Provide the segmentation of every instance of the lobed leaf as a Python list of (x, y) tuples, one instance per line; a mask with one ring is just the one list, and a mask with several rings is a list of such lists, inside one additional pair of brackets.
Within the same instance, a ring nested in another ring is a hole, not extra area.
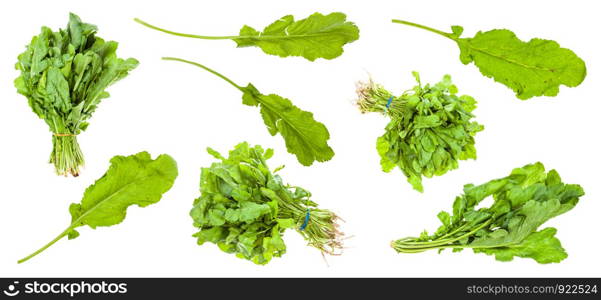
[(327, 142), (330, 137), (328, 130), (323, 124), (315, 120), (312, 113), (303, 110), (293, 105), (291, 101), (278, 95), (274, 94), (265, 95), (258, 92), (254, 86), (250, 85), (245, 88), (243, 98), (245, 104), (256, 103), (260, 106), (261, 115), (269, 133), (273, 136), (279, 133), (284, 139), (288, 152), (295, 155), (300, 163), (306, 166), (310, 165), (315, 161), (322, 162), (330, 160), (334, 155), (333, 151), (329, 146)]
[(554, 263), (558, 263), (565, 259), (568, 255), (562, 246), (560, 241), (555, 236), (557, 230), (554, 228), (546, 228), (542, 230), (531, 234), (519, 243), (502, 247), (488, 248), (475, 248), (473, 249), (475, 253), (483, 253), (495, 256), (496, 260), (501, 261), (511, 261), (514, 257), (531, 258), (541, 264)]
[(70, 212), (74, 221), (70, 227), (74, 228), (85, 225), (95, 228), (99, 226), (112, 226), (120, 223), (125, 219), (127, 208), (132, 205), (144, 207), (159, 201), (164, 193), (171, 188), (178, 174), (176, 162), (169, 155), (161, 155), (153, 160), (148, 152), (142, 152), (135, 155), (127, 156), (117, 156), (111, 159), (111, 165), (104, 176), (86, 190), (80, 203), (71, 204)]

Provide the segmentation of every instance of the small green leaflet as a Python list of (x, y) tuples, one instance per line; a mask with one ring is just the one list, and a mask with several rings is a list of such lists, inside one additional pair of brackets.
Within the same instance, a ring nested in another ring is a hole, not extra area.
[(265, 53), (282, 57), (295, 56), (303, 57), (311, 62), (318, 58), (331, 59), (338, 57), (343, 53), (343, 46), (359, 39), (359, 29), (354, 23), (346, 21), (346, 15), (339, 12), (327, 14), (315, 13), (307, 18), (295, 21), (293, 15), (287, 15), (277, 20), (268, 26), (261, 32), (249, 26), (245, 25), (240, 31), (238, 36), (204, 36), (174, 32), (154, 26), (136, 18), (135, 21), (147, 27), (173, 35), (192, 38), (216, 40), (227, 39), (235, 41), (238, 47), (248, 47), (255, 46), (261, 48)]
[(524, 100), (538, 96), (556, 96), (559, 92), (559, 86), (564, 85), (570, 87), (576, 87), (586, 78), (586, 67), (584, 61), (577, 56), (573, 51), (562, 47), (555, 41), (535, 38), (527, 42), (521, 41), (512, 31), (505, 29), (497, 29), (484, 32), (479, 32), (472, 38), (459, 38), (463, 31), (462, 26), (452, 26), (452, 32), (448, 33), (425, 26), (402, 20), (394, 20), (392, 22), (416, 27), (436, 33), (455, 41), (460, 49), (460, 59), (463, 64), (474, 63), (483, 75), (503, 84), (513, 90), (518, 98)]
[(93, 229), (104, 226), (111, 226), (121, 223), (125, 218), (128, 207), (134, 204), (142, 208), (158, 202), (164, 193), (171, 188), (178, 174), (177, 165), (174, 159), (164, 153), (153, 160), (148, 152), (142, 152), (131, 156), (116, 156), (111, 159), (111, 165), (106, 173), (92, 185), (86, 189), (81, 203), (74, 203), (70, 205), (69, 210), (72, 220), (68, 228), (61, 233), (53, 240), (32, 254), (20, 260), (20, 264), (37, 255), (67, 235), (70, 240), (76, 238), (80, 235), (76, 228), (87, 225)]
[(275, 94), (269, 94), (267, 95), (260, 93), (251, 83), (244, 87), (238, 85), (228, 78), (205, 66), (197, 63), (177, 58), (165, 57), (164, 60), (179, 61), (199, 67), (208, 71), (223, 79), (241, 91), (242, 93), (243, 104), (250, 106), (258, 106), (264, 122), (270, 134), (274, 137), (278, 132), (284, 139), (288, 152), (295, 155), (300, 163), (306, 166), (312, 165), (314, 161), (322, 162), (330, 160), (334, 156), (334, 152), (327, 143), (330, 137), (328, 130), (323, 124), (315, 120), (312, 113), (304, 111), (293, 105), (290, 100)]
[[(541, 162), (514, 169), (509, 176), (493, 180), (478, 186), (471, 184), (464, 185), (464, 193), (454, 200), (452, 213), (442, 211), (437, 215), (442, 224), (434, 234), (430, 235), (424, 231), (418, 238), (410, 237), (397, 240), (392, 243), (392, 248), (401, 253), (417, 253), (434, 249), (452, 249), (454, 253), (470, 247), (476, 253), (482, 253), (495, 256), (497, 261), (511, 261), (515, 257), (530, 258), (542, 264), (557, 263), (566, 258), (567, 254), (556, 235), (557, 229), (550, 227), (539, 229), (548, 220), (569, 211), (579, 202), (579, 198), (585, 194), (580, 185), (563, 183), (557, 171), (553, 170), (546, 172)], [(479, 207), (481, 202), (490, 197), (494, 200), (489, 207)]]

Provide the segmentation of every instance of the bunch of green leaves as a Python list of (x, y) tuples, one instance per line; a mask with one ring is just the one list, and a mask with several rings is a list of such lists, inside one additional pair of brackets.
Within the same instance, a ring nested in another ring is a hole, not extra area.
[(346, 14), (336, 12), (325, 15), (316, 12), (307, 18), (295, 21), (293, 15), (287, 15), (277, 20), (268, 26), (261, 32), (247, 25), (243, 26), (237, 36), (206, 36), (174, 32), (147, 23), (136, 18), (135, 21), (147, 27), (173, 35), (191, 38), (214, 40), (234, 40), (238, 47), (248, 47), (255, 46), (261, 48), (265, 53), (282, 57), (299, 56), (311, 61), (318, 58), (331, 59), (338, 57), (343, 53), (343, 46), (359, 39), (359, 30), (356, 25), (351, 22), (346, 21)]
[[(400, 253), (417, 253), (432, 249), (442, 250), (449, 248), (457, 252), (469, 247), (476, 253), (483, 253), (494, 256), (498, 261), (509, 261), (516, 257), (531, 258), (542, 264), (555, 262), (559, 262), (568, 256), (556, 236), (556, 229), (551, 227), (539, 230), (540, 226), (550, 219), (571, 210), (578, 202), (584, 191), (579, 185), (563, 183), (558, 173), (554, 169), (546, 173), (543, 164), (536, 163), (514, 169), (509, 176), (491, 181), (478, 186), (470, 184), (464, 186), (464, 193), (455, 199), (452, 214), (443, 211), (437, 215), (442, 224), (432, 236), (424, 231), (418, 238), (410, 237), (394, 241), (391, 246)], [(481, 202), (492, 196), (493, 203), (488, 207), (479, 207)]]
[(407, 91), (398, 97), (372, 81), (365, 83), (359, 83), (357, 92), (359, 97), (357, 103), (361, 112), (378, 112), (390, 117), (391, 121), (386, 127), (384, 135), (378, 138), (376, 147), (381, 159), (381, 166), (383, 171), (388, 172), (398, 166), (414, 189), (423, 192), (422, 175), (429, 178), (435, 175), (440, 176), (451, 170), (458, 168), (459, 160), (476, 159), (476, 153), (474, 135), (483, 129), (483, 126), (471, 120), (475, 116), (471, 113), (476, 107), (476, 100), (468, 95), (457, 96), (458, 90), (452, 83), (449, 75), (445, 75), (442, 81), (434, 85), (428, 85), (422, 86), (418, 72), (412, 72), (418, 83), (412, 90)]
[(194, 201), (194, 206), (190, 214), (194, 221), (194, 226), (200, 229), (195, 235), (199, 245), (209, 242), (214, 243), (223, 251), (262, 265), (266, 264), (274, 257), (281, 257), (287, 249), (282, 237), (285, 229), (295, 229), (312, 246), (327, 254), (337, 254), (342, 247), (341, 240), (342, 233), (338, 230), (337, 217), (333, 212), (317, 208), (317, 204), (310, 200), (311, 194), (305, 189), (285, 184), (280, 176), (275, 174), (281, 167), (271, 172), (266, 162), (274, 154), (271, 149), (265, 150), (259, 146), (250, 147), (247, 142), (237, 145), (227, 158), (212, 149), (208, 149), (209, 154), (220, 160), (207, 168), (202, 168), (200, 186), (201, 196)]
[(35, 252), (19, 261), (21, 263), (26, 261), (37, 255), (58, 241), (66, 236), (71, 240), (76, 238), (80, 235), (76, 228), (87, 225), (92, 228), (113, 226), (122, 222), (125, 218), (128, 207), (134, 204), (142, 208), (158, 202), (161, 198), (172, 186), (178, 174), (177, 165), (173, 158), (165, 154), (159, 156), (153, 160), (148, 152), (141, 152), (135, 155), (125, 156), (116, 156), (111, 159), (111, 164), (107, 172), (92, 185), (87, 188), (80, 203), (72, 203), (69, 208), (71, 216), (71, 224), (53, 240)]
[(321, 123), (315, 120), (311, 112), (304, 111), (294, 105), (290, 100), (275, 94), (262, 94), (254, 85), (250, 83), (245, 87), (239, 85), (223, 75), (201, 64), (177, 58), (165, 57), (164, 60), (169, 60), (182, 62), (199, 67), (225, 80), (243, 93), (242, 98), (242, 103), (249, 106), (259, 107), (261, 115), (269, 133), (273, 136), (279, 133), (284, 139), (288, 152), (294, 154), (299, 162), (306, 166), (312, 165), (314, 161), (322, 162), (330, 160), (334, 156), (334, 152), (327, 143), (330, 137), (328, 129)]
[(113, 41), (106, 41), (96, 36), (97, 26), (81, 22), (80, 18), (74, 14), (70, 14), (69, 22), (67, 28), (54, 32), (48, 27), (42, 27), (41, 33), (32, 39), (25, 52), (19, 55), (16, 69), (20, 71), (20, 75), (14, 82), (19, 93), (27, 97), (28, 102), (34, 113), (47, 123), (53, 135), (53, 150), (49, 161), (55, 165), (56, 172), (61, 175), (71, 174), (77, 176), (84, 161), (76, 136), (88, 127), (88, 121), (103, 98), (110, 97), (105, 88), (128, 75), (128, 73), (138, 65), (138, 61), (131, 58), (125, 60), (117, 57), (116, 52), (118, 44)]
[(576, 87), (586, 78), (586, 67), (584, 61), (577, 56), (573, 51), (562, 47), (555, 41), (535, 38), (527, 42), (520, 40), (512, 31), (505, 29), (496, 29), (484, 32), (479, 31), (473, 38), (460, 38), (464, 28), (460, 26), (451, 26), (452, 32), (448, 33), (422, 25), (402, 20), (392, 20), (392, 22), (420, 28), (443, 36), (456, 42), (460, 50), (460, 61), (466, 65), (473, 62), (484, 76), (489, 77), (513, 90), (518, 98), (524, 100), (537, 96), (556, 96), (559, 92), (559, 86), (564, 85), (570, 87)]

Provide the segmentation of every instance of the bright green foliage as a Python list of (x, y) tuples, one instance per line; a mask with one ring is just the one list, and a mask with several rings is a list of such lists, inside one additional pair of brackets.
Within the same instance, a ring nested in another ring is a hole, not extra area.
[[(556, 228), (539, 229), (547, 220), (571, 210), (578, 202), (584, 191), (579, 185), (563, 183), (558, 173), (554, 169), (546, 173), (541, 162), (514, 169), (509, 176), (477, 186), (470, 184), (464, 186), (464, 193), (454, 201), (452, 214), (442, 211), (438, 216), (442, 224), (434, 234), (429, 235), (424, 231), (419, 238), (410, 237), (394, 241), (391, 246), (400, 253), (417, 253), (432, 249), (442, 250), (448, 248), (456, 252), (466, 248), (472, 248), (475, 253), (483, 253), (494, 256), (498, 261), (509, 261), (516, 257), (531, 258), (542, 264), (555, 262), (559, 262), (568, 256), (556, 236)], [(481, 201), (489, 197), (493, 197), (493, 204), (488, 207), (477, 208)]]
[(48, 124), (53, 135), (53, 150), (49, 161), (55, 165), (57, 174), (64, 175), (71, 174), (77, 177), (80, 168), (85, 163), (76, 136), (88, 127), (88, 121), (103, 98), (110, 97), (105, 88), (128, 75), (128, 73), (138, 65), (138, 61), (131, 58), (125, 60), (117, 57), (116, 52), (118, 44), (113, 41), (105, 41), (95, 35), (97, 30), (96, 26), (81, 22), (78, 16), (71, 14), (67, 28), (54, 33), (50, 28), (44, 27), (39, 35), (34, 37), (24, 53), (19, 55), (16, 69), (20, 71), (20, 75), (14, 82), (19, 93), (27, 97), (29, 104), (35, 113)]
[[(202, 168), (200, 186), (201, 196), (194, 201), (194, 206), (190, 213), (194, 221), (194, 226), (200, 229), (195, 235), (199, 245), (209, 242), (217, 244), (220, 249), (227, 253), (234, 253), (237, 257), (250, 260), (257, 264), (266, 264), (274, 257), (280, 257), (286, 252), (286, 246), (282, 238), (284, 231), (289, 228), (293, 228), (304, 237), (308, 244), (325, 253), (334, 254), (341, 248), (340, 233), (336, 222), (339, 218), (328, 210), (318, 209), (316, 203), (310, 200), (311, 194), (302, 188), (284, 184), (281, 177), (271, 172), (266, 162), (274, 153), (271, 149), (265, 150), (259, 146), (252, 147), (245, 142), (238, 145), (229, 153), (229, 157), (225, 157), (209, 147), (208, 152), (220, 161), (207, 168)], [(308, 210), (309, 218), (305, 224)]]
[(288, 15), (281, 18), (265, 28), (262, 33), (249, 26), (244, 26), (239, 32), (240, 37), (233, 40), (241, 47), (256, 46), (261, 48), (265, 53), (282, 57), (293, 56), (300, 56), (312, 61), (318, 58), (332, 59), (340, 56), (343, 52), (343, 46), (348, 43), (355, 41), (359, 38), (359, 30), (355, 24), (346, 21), (346, 15), (338, 12), (329, 14), (325, 16), (319, 13), (315, 13), (305, 19), (295, 21), (293, 15)]
[(313, 61), (318, 58), (331, 59), (338, 57), (343, 53), (343, 46), (359, 39), (359, 29), (354, 23), (346, 21), (346, 15), (339, 12), (327, 14), (315, 13), (307, 18), (295, 21), (293, 15), (287, 15), (277, 20), (268, 26), (261, 32), (249, 26), (245, 25), (240, 31), (238, 36), (204, 36), (174, 32), (157, 27), (135, 18), (135, 21), (150, 28), (170, 34), (179, 36), (202, 39), (229, 39), (235, 41), (239, 47), (248, 47), (253, 46), (260, 47), (265, 53), (282, 57), (295, 56), (303, 57), (308, 60)]
[(455, 41), (460, 49), (460, 59), (463, 64), (474, 63), (483, 75), (503, 84), (512, 89), (518, 98), (523, 100), (538, 96), (554, 96), (558, 94), (560, 85), (571, 87), (578, 86), (586, 76), (586, 67), (584, 61), (569, 49), (563, 48), (555, 41), (535, 38), (527, 42), (521, 41), (512, 31), (505, 29), (497, 29), (484, 32), (479, 32), (472, 38), (459, 38), (464, 29), (460, 26), (453, 26), (451, 34), (421, 25), (401, 20), (393, 20), (393, 22), (418, 27), (444, 36)]
[(86, 225), (94, 229), (100, 226), (112, 226), (120, 223), (125, 219), (127, 208), (132, 205), (143, 207), (156, 203), (160, 200), (163, 194), (171, 188), (178, 174), (176, 162), (169, 155), (161, 155), (153, 160), (147, 152), (142, 152), (135, 155), (127, 156), (116, 156), (111, 159), (111, 165), (107, 172), (91, 186), (87, 188), (80, 203), (72, 203), (69, 208), (72, 219), (70, 226), (52, 241), (31, 255), (19, 261), (21, 263), (33, 257), (52, 245), (67, 235), (70, 240), (78, 237), (80, 233), (74, 229)]
[(256, 106), (260, 108), (260, 112), (264, 122), (270, 134), (274, 136), (279, 133), (284, 139), (288, 152), (295, 155), (300, 163), (306, 166), (312, 165), (314, 161), (322, 162), (330, 160), (334, 155), (333, 150), (329, 147), (328, 142), (330, 136), (326, 127), (321, 123), (315, 120), (312, 113), (304, 111), (293, 105), (290, 100), (275, 94), (269, 94), (267, 95), (260, 93), (251, 83), (244, 87), (238, 85), (226, 77), (203, 65), (193, 62), (177, 58), (171, 58), (167, 57), (162, 59), (178, 61), (194, 65), (210, 72), (227, 81), (242, 92), (242, 103), (249, 106)]
[(422, 86), (418, 74), (413, 72), (419, 84), (399, 97), (395, 97), (381, 86), (372, 82), (359, 84), (358, 93), (359, 98), (357, 102), (361, 112), (378, 112), (389, 116), (391, 120), (387, 126), (385, 134), (378, 138), (376, 147), (381, 158), (382, 171), (389, 172), (397, 166), (403, 172), (415, 190), (423, 192), (422, 177), (440, 176), (451, 170), (458, 168), (458, 160), (476, 159), (476, 153), (474, 135), (484, 129), (480, 124), (470, 120), (474, 117), (471, 112), (476, 108), (476, 99), (466, 95), (458, 96), (456, 86), (452, 84), (450, 76), (445, 75), (442, 81), (432, 86), (428, 85)]

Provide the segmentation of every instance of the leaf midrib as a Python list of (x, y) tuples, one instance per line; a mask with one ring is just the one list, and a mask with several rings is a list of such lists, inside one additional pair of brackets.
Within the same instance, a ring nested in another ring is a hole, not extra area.
[(78, 218), (74, 221), (71, 223), (70, 227), (66, 230), (67, 232), (78, 227), (80, 227), (76, 225), (80, 222), (88, 215), (96, 209), (102, 204), (105, 203), (124, 190), (128, 187), (135, 183), (137, 183), (150, 177), (152, 177), (152, 175), (148, 175), (135, 180), (123, 186), (116, 191), (114, 192), (97, 203)]

